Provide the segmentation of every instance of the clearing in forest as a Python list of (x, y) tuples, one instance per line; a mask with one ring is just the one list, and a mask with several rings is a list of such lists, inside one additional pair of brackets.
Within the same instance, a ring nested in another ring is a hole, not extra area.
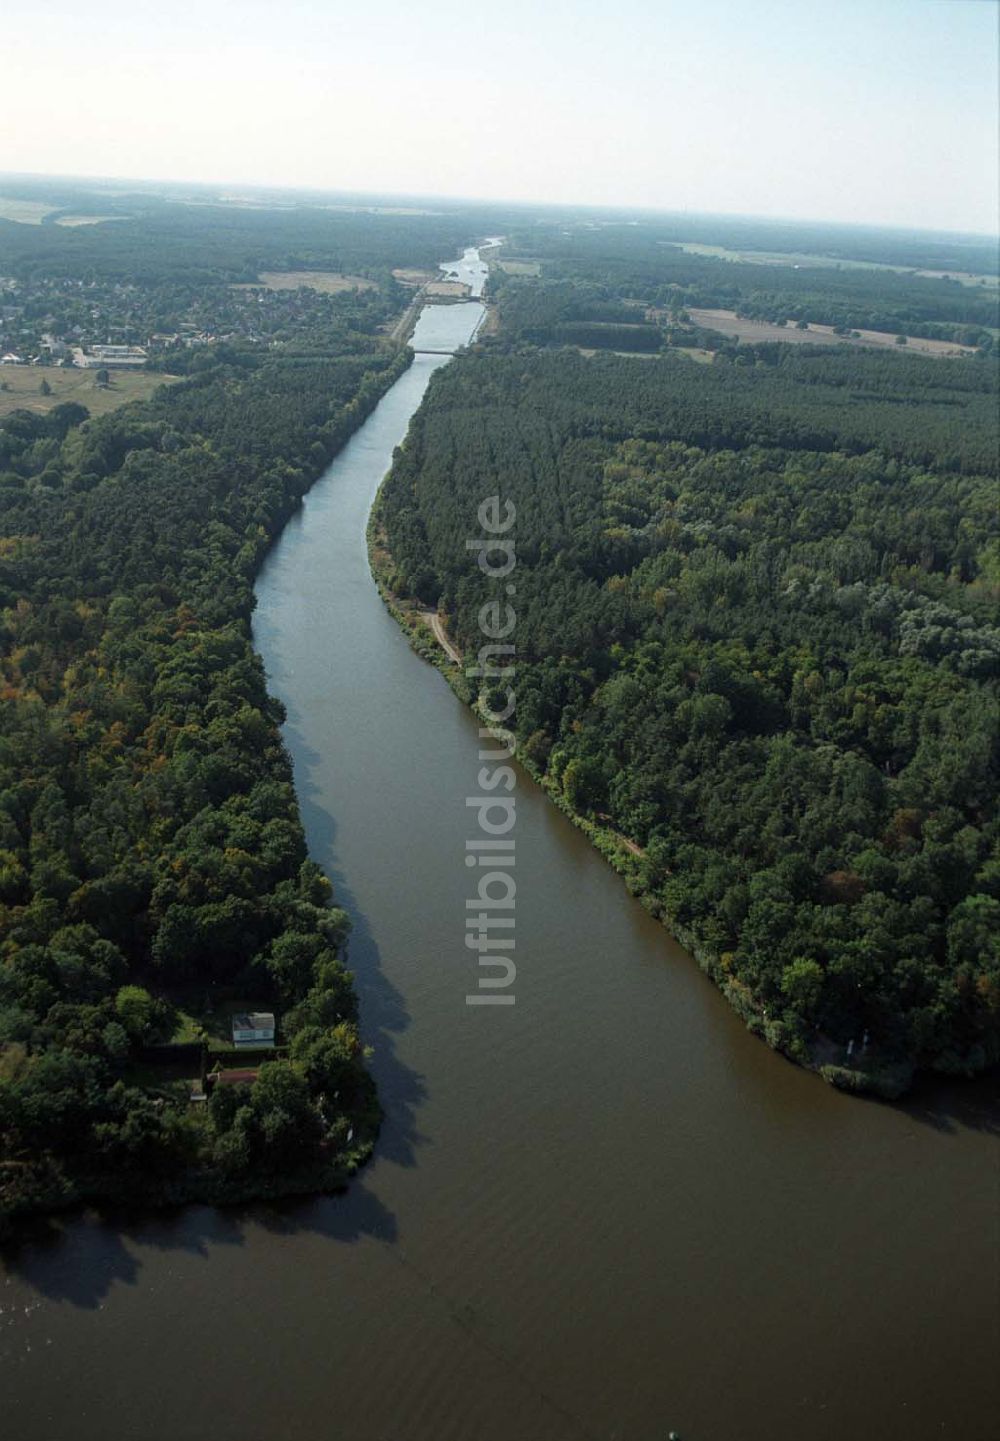
[[(835, 334), (831, 326), (810, 323), (807, 329), (800, 330), (793, 321), (783, 327), (767, 321), (738, 317), (734, 311), (721, 309), (692, 309), (687, 311), (695, 325), (750, 342), (777, 341), (788, 343), (843, 344), (855, 346), (882, 346), (897, 347), (896, 334), (860, 329), (856, 338)], [(910, 337), (906, 346), (897, 348), (940, 358), (976, 354), (976, 348), (949, 341)]]
[(325, 294), (336, 294), (354, 290), (377, 289), (375, 281), (361, 276), (331, 272), (302, 270), (283, 272), (261, 271), (259, 282), (232, 287), (241, 289), (266, 288), (272, 290), (295, 290), (301, 287), (309, 288)]
[(26, 224), (40, 224), (44, 217), (58, 208), (47, 202), (32, 201), (0, 196), (0, 219)]
[[(173, 383), (177, 377), (146, 371), (109, 371), (109, 383), (105, 387), (97, 384), (94, 370), (6, 365), (0, 368), (0, 418), (19, 409), (42, 415), (61, 403), (74, 402), (84, 405), (92, 416), (103, 415), (131, 401), (147, 399), (160, 385)], [(40, 393), (43, 379), (52, 393), (47, 395)]]

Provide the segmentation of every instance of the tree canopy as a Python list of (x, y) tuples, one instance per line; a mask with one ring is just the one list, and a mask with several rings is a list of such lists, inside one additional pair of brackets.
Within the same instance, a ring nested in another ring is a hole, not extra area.
[(793, 1057), (895, 1092), (919, 1066), (974, 1073), (1000, 1059), (1000, 956), (996, 950), (1000, 879), (996, 850), (997, 677), (996, 380), (993, 367), (861, 351), (812, 353), (777, 345), (745, 366), (527, 350), (466, 356), (435, 377), (383, 490), (382, 512), (398, 590), (444, 608), (459, 645), (475, 653), (489, 584), (463, 544), (483, 496), (498, 494), (517, 508), (517, 730), (523, 755), (570, 810), (638, 845), (642, 855), (621, 859), (646, 903), (689, 943), (747, 1020)]

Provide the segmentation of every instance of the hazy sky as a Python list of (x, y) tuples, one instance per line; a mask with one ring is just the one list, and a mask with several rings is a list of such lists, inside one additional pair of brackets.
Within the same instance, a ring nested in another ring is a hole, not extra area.
[(992, 232), (997, 228), (997, 6), (994, 0), (475, 0), (61, 0), (0, 0), (0, 61), (4, 114), (0, 136), (0, 170), (236, 182), (793, 216)]

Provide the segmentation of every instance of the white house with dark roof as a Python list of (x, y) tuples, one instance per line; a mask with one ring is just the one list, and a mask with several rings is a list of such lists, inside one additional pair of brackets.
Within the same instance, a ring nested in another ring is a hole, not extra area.
[(269, 1012), (243, 1012), (232, 1015), (232, 1037), (234, 1046), (259, 1049), (273, 1047), (275, 1043), (275, 1035), (276, 1027), (274, 1014)]

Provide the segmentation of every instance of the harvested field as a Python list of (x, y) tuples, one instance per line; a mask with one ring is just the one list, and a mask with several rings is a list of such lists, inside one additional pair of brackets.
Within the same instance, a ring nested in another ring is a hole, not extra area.
[(471, 287), (463, 282), (451, 281), (433, 281), (426, 286), (426, 293), (429, 297), (463, 299), (468, 297), (471, 293)]
[(104, 214), (102, 215), (66, 215), (60, 216), (55, 220), (56, 225), (72, 228), (103, 223), (111, 221), (118, 221), (130, 218), (119, 214)]
[(430, 281), (433, 277), (431, 271), (411, 268), (397, 268), (392, 271), (393, 277), (401, 284), (408, 286), (418, 287)]
[[(747, 341), (776, 341), (795, 344), (832, 344), (897, 348), (895, 334), (866, 330), (859, 331), (857, 339), (837, 335), (830, 326), (810, 324), (807, 330), (799, 330), (792, 322), (783, 327), (770, 322), (740, 318), (732, 310), (714, 309), (689, 309), (688, 313), (695, 325)], [(975, 354), (975, 348), (947, 341), (918, 338), (910, 338), (905, 349), (910, 352), (941, 358)]]
[(0, 219), (25, 224), (40, 224), (43, 218), (58, 208), (47, 202), (38, 202), (0, 196)]
[(248, 285), (244, 284), (232, 287), (242, 289), (265, 288), (276, 291), (293, 290), (303, 287), (327, 294), (337, 294), (352, 290), (377, 289), (375, 282), (365, 277), (318, 271), (299, 271), (277, 272), (262, 271), (258, 283)]

